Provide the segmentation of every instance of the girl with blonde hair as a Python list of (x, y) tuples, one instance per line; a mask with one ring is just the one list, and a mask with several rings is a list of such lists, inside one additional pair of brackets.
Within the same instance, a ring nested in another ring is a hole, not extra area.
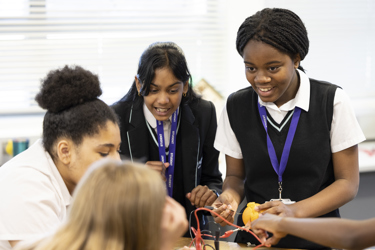
[(101, 250), (106, 249), (117, 250), (165, 250), (172, 249), (177, 240), (187, 229), (187, 223), (183, 207), (166, 195), (165, 185), (158, 173), (142, 165), (129, 162), (122, 162), (107, 160), (103, 160), (93, 164), (85, 175), (73, 195), (73, 201), (66, 221), (54, 235), (26, 248), (21, 247), (18, 249), (51, 250), (68, 249), (73, 250), (80, 249)]

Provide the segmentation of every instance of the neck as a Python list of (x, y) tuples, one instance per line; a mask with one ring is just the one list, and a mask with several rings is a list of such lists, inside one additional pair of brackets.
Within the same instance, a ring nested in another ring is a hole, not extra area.
[(55, 165), (61, 176), (71, 196), (76, 186), (76, 183), (72, 181), (69, 177), (69, 167), (60, 161), (56, 160), (54, 160)]
[(297, 70), (295, 70), (295, 73), (291, 81), (291, 83), (290, 85), (281, 98), (274, 102), (277, 107), (281, 107), (281, 106), (294, 98), (295, 98), (296, 95), (298, 91), (300, 84), (300, 78)]

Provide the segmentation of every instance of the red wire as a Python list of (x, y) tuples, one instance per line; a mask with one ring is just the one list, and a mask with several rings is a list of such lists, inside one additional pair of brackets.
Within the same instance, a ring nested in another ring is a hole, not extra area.
[[(264, 242), (263, 244), (259, 238), (258, 238), (256, 234), (255, 234), (251, 231), (247, 229), (234, 224), (228, 221), (222, 217), (222, 216), (211, 210), (203, 207), (199, 208), (197, 208), (194, 213), (196, 218), (197, 224), (197, 230), (194, 228), (193, 227), (191, 228), (195, 236), (195, 237), (191, 242), (189, 246), (190, 247), (194, 241), (195, 239), (196, 245), (196, 250), (202, 250), (201, 245), (201, 243), (202, 241), (204, 246), (204, 242), (201, 236), (199, 220), (197, 215), (197, 211), (205, 210), (209, 212), (214, 214), (223, 220), (228, 224), (235, 227), (245, 231), (253, 235), (261, 244), (260, 244), (252, 249), (254, 250), (260, 247), (264, 246)], [(226, 234), (231, 231), (224, 232), (226, 233), (220, 237), (221, 238), (229, 237), (233, 232), (233, 230), (232, 229), (232, 233), (228, 235), (226, 235)], [(209, 236), (204, 234), (203, 236)], [(214, 236), (210, 235), (208, 235), (212, 237)]]

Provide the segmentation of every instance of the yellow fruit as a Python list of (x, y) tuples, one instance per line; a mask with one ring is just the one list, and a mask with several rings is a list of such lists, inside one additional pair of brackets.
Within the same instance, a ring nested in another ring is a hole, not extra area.
[(11, 156), (13, 156), (13, 141), (11, 140), (9, 140), (6, 146), (6, 150), (5, 148), (7, 154)]
[(260, 204), (253, 202), (249, 202), (247, 205), (246, 209), (244, 210), (242, 214), (242, 219), (245, 226), (250, 219), (251, 222), (259, 218), (259, 212), (255, 211), (254, 209), (255, 207), (260, 205)]

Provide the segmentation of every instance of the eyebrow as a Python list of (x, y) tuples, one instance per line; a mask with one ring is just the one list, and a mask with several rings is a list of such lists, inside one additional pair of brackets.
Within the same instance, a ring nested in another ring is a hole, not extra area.
[[(282, 62), (280, 61), (271, 61), (269, 62), (268, 62), (264, 65), (276, 64), (274, 63), (278, 64)], [(250, 62), (244, 61), (245, 64), (249, 64), (254, 65), (254, 64)]]
[(115, 145), (111, 143), (107, 143), (103, 144), (100, 144), (96, 147), (115, 147)]
[[(177, 81), (179, 82), (176, 82), (168, 86), (169, 87), (167, 88), (172, 87), (177, 84), (181, 84), (184, 82), (181, 81)], [(152, 85), (156, 87), (160, 87), (159, 86), (153, 83), (150, 83), (150, 85)]]

